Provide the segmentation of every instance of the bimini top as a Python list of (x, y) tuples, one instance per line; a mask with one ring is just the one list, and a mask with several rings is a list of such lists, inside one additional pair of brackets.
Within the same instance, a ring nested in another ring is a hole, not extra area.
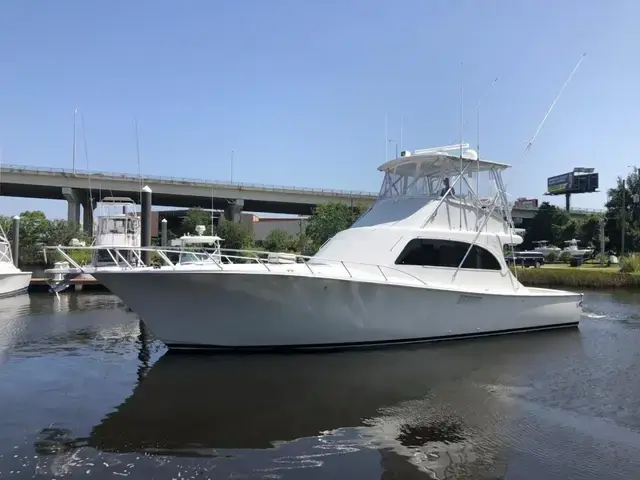
[(127, 197), (103, 197), (100, 201), (103, 203), (114, 203), (131, 204), (135, 205), (135, 203), (131, 198)]
[(220, 237), (215, 235), (211, 236), (193, 235), (194, 236), (186, 235), (181, 237), (176, 241), (186, 244), (206, 244), (219, 242), (224, 240)]
[[(510, 167), (509, 164), (485, 160), (479, 160), (476, 152), (468, 148), (469, 144), (462, 144), (418, 150), (412, 152), (403, 152), (404, 156), (391, 160), (380, 166), (377, 170), (396, 174), (413, 176), (418, 172), (429, 175), (437, 172), (447, 174), (461, 171), (461, 162), (463, 170), (468, 165), (474, 171), (503, 170)], [(464, 149), (461, 161), (459, 152)]]

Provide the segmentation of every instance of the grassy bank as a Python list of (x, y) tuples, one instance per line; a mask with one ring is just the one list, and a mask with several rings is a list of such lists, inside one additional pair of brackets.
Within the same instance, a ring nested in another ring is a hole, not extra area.
[(591, 268), (560, 266), (548, 266), (551, 268), (528, 268), (526, 269), (518, 268), (517, 273), (518, 279), (526, 286), (551, 287), (576, 288), (610, 288), (633, 287), (640, 286), (640, 274), (636, 273), (620, 273), (619, 269), (615, 268), (599, 268), (595, 267)]

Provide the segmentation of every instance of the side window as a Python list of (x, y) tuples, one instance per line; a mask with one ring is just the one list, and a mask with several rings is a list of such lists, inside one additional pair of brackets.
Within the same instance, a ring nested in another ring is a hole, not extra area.
[[(457, 268), (464, 257), (470, 245), (470, 244), (463, 242), (443, 240), (423, 239), (413, 239), (408, 243), (395, 261), (396, 264), (405, 265), (433, 266)], [(478, 245), (474, 245), (461, 268), (497, 270), (501, 269), (500, 263), (492, 253)]]

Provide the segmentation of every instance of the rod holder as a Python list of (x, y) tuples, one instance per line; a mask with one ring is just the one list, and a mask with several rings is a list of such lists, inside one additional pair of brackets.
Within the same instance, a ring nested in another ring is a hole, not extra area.
[[(141, 204), (141, 247), (151, 247), (151, 217), (152, 195), (152, 189), (148, 186), (142, 187)], [(141, 258), (144, 264), (148, 267), (150, 256), (150, 251), (144, 249), (141, 253)]]

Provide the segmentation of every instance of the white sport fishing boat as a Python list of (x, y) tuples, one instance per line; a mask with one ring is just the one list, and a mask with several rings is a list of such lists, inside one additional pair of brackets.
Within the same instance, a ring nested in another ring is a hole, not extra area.
[(136, 212), (136, 204), (130, 197), (105, 197), (99, 202), (95, 236), (92, 243), (92, 255), (89, 265), (78, 265), (71, 256), (72, 249), (89, 250), (82, 246), (72, 246), (65, 248), (54, 246), (45, 247), (45, 255), (48, 250), (52, 250), (63, 258), (55, 264), (54, 268), (45, 270), (51, 290), (56, 293), (64, 290), (69, 287), (72, 279), (80, 275), (87, 274), (93, 275), (96, 269), (105, 268), (111, 268), (118, 265), (140, 265), (140, 255), (141, 235), (140, 220)]
[[(325, 348), (429, 341), (577, 326), (581, 316), (582, 294), (523, 286), (509, 269), (503, 254), (503, 245), (522, 243), (522, 238), (515, 234), (501, 173), (509, 165), (480, 159), (466, 144), (407, 152), (378, 168), (385, 175), (377, 201), (350, 228), (335, 235), (312, 257), (298, 257), (298, 262), (270, 263), (257, 259), (252, 263), (243, 262), (190, 265), (173, 265), (160, 249), (155, 249), (167, 264), (163, 267), (118, 267), (94, 271), (94, 276), (142, 318), (154, 335), (172, 349), (249, 348)], [(487, 198), (480, 191), (495, 192)]]
[(14, 265), (13, 257), (10, 244), (3, 228), (0, 225), (0, 298), (11, 296), (26, 292), (29, 286), (33, 272), (24, 272)]

